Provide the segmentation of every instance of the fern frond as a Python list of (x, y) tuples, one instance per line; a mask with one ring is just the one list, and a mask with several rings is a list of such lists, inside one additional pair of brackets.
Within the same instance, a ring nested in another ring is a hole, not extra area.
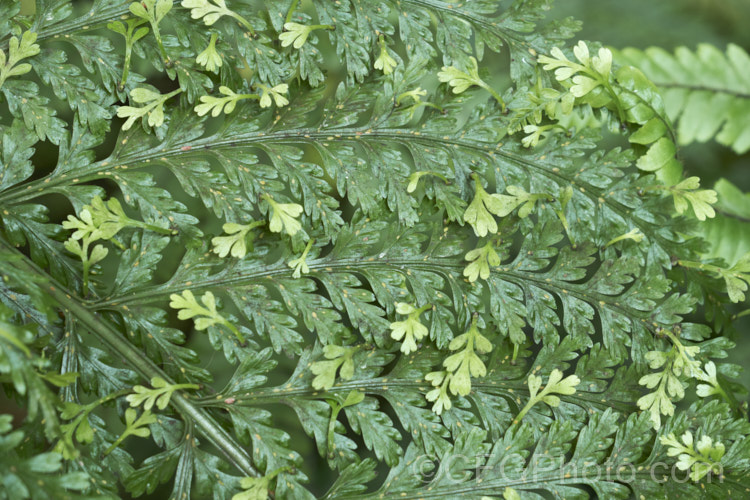
[(713, 139), (740, 154), (750, 150), (749, 120), (750, 109), (750, 57), (741, 47), (730, 43), (724, 52), (709, 44), (699, 44), (695, 51), (682, 47), (677, 48), (673, 54), (654, 46), (643, 51), (627, 48), (616, 54), (618, 61), (638, 67), (653, 81), (663, 94), (666, 110), (671, 120), (676, 121), (679, 143), (685, 145), (694, 142), (703, 142)]

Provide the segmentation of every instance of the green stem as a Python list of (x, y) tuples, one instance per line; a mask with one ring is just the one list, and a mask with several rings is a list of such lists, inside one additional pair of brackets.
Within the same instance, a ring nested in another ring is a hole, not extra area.
[(310, 31), (322, 29), (331, 30), (332, 32), (336, 28), (332, 25), (324, 24), (320, 24), (318, 25), (312, 25), (307, 27), (311, 30)]
[(82, 263), (82, 294), (84, 297), (88, 296), (89, 288), (89, 281), (90, 261), (88, 257), (88, 249), (89, 243), (85, 238), (82, 242), (82, 256), (83, 254)]
[(136, 227), (158, 233), (163, 235), (170, 236), (176, 236), (178, 233), (178, 231), (170, 228), (165, 228), (158, 226), (153, 225), (139, 221), (133, 221), (136, 224), (131, 224)]
[(496, 100), (500, 104), (502, 113), (506, 113), (506, 105), (503, 99), (494, 89), (484, 82), (482, 81), (480, 84), (480, 86), (489, 92)]
[[(63, 310), (72, 315), (96, 337), (120, 358), (132, 366), (135, 371), (149, 382), (153, 377), (160, 377), (169, 383), (174, 385), (174, 381), (151, 360), (131, 344), (118, 332), (102, 321), (79, 302), (72, 293), (68, 292), (55, 280), (4, 240), (0, 239), (0, 245), (7, 251), (19, 254), (23, 258), (13, 261), (25, 272), (40, 277), (44, 285), (45, 292)], [(229, 462), (245, 475), (256, 477), (260, 477), (245, 449), (236, 443), (230, 434), (220, 426), (210, 414), (203, 409), (196, 406), (180, 393), (174, 393), (169, 403), (180, 413), (185, 420), (192, 420), (201, 434), (225, 455)]]
[(226, 320), (225, 320), (221, 323), (225, 326), (236, 336), (241, 345), (245, 346), (245, 340), (243, 335), (239, 330), (238, 328), (233, 325), (233, 324)]
[(248, 21), (238, 14), (232, 11), (230, 14), (233, 17), (239, 22), (247, 29), (249, 34), (254, 37), (255, 35), (255, 31)]
[(683, 267), (720, 273), (723, 269), (719, 267), (714, 265), (699, 262), (681, 260), (677, 260), (676, 265)]
[(124, 65), (122, 77), (121, 82), (119, 86), (119, 90), (122, 91), (125, 89), (128, 76), (129, 76), (129, 67), (131, 62), (132, 50), (132, 44), (126, 42), (126, 47)]
[(160, 51), (161, 56), (166, 69), (172, 67), (172, 63), (167, 54), (163, 44), (159, 29), (158, 28), (158, 24), (152, 21), (149, 22), (151, 26)]
[(331, 408), (331, 417), (329, 423), (327, 437), (328, 448), (328, 452), (329, 458), (332, 458), (334, 453), (334, 448), (335, 426), (339, 413), (343, 407), (335, 403), (332, 403)]
[(285, 23), (291, 22), (291, 20), (295, 11), (298, 6), (299, 2), (299, 0), (293, 0), (293, 2), (287, 14), (285, 19)]

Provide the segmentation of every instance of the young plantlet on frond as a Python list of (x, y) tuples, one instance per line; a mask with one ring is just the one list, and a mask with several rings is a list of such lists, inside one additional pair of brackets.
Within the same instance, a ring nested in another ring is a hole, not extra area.
[(62, 224), (65, 229), (76, 229), (70, 237), (74, 239), (88, 239), (92, 241), (101, 239), (106, 240), (111, 240), (121, 248), (125, 247), (118, 241), (113, 239), (118, 232), (126, 228), (138, 228), (172, 236), (176, 235), (176, 231), (132, 219), (125, 213), (118, 199), (112, 198), (104, 202), (99, 196), (95, 196), (89, 205), (84, 205), (79, 214), (80, 219), (70, 215)]
[(690, 470), (690, 480), (697, 482), (709, 473), (723, 475), (723, 468), (721, 461), (725, 453), (725, 446), (719, 441), (714, 442), (711, 437), (704, 435), (694, 444), (692, 432), (686, 431), (681, 437), (682, 442), (678, 441), (673, 432), (660, 438), (660, 443), (668, 447), (667, 455), (671, 457), (678, 456), (677, 468), (684, 471)]
[(270, 195), (265, 194), (261, 196), (269, 204), (269, 228), (271, 232), (279, 233), (283, 230), (287, 235), (294, 236), (301, 228), (301, 224), (296, 218), (302, 214), (304, 208), (300, 205), (295, 203), (279, 203), (273, 200)]
[(61, 437), (54, 447), (54, 451), (63, 455), (64, 459), (72, 459), (77, 457), (81, 454), (75, 444), (76, 442), (82, 445), (90, 444), (94, 438), (94, 431), (89, 422), (88, 418), (92, 411), (98, 407), (104, 404), (128, 393), (128, 389), (123, 389), (109, 394), (99, 399), (85, 405), (81, 405), (73, 402), (63, 402), (62, 405), (61, 419), (69, 421), (60, 425)]
[(229, 88), (225, 86), (219, 86), (219, 92), (225, 97), (216, 97), (207, 95), (199, 97), (201, 103), (195, 106), (194, 111), (200, 116), (204, 116), (210, 111), (212, 117), (217, 117), (222, 113), (229, 114), (233, 111), (240, 100), (247, 99), (258, 99), (261, 97), (257, 94), (237, 94)]
[[(427, 95), (427, 91), (418, 86), (416, 89), (404, 92), (398, 95), (395, 102), (396, 106), (400, 106), (405, 99), (410, 99), (413, 101), (411, 105), (406, 108), (410, 112), (410, 119), (420, 107), (425, 106), (431, 107), (443, 113), (445, 112), (444, 108), (438, 105), (428, 101), (422, 101), (422, 97)], [(445, 179), (447, 183), (447, 179)]]
[(430, 309), (433, 305), (429, 304), (417, 309), (414, 305), (406, 303), (400, 302), (396, 304), (396, 313), (403, 315), (408, 315), (406, 319), (402, 321), (393, 322), (390, 324), (391, 334), (391, 338), (397, 341), (404, 340), (400, 349), (404, 354), (409, 354), (417, 350), (417, 343), (428, 334), (428, 329), (419, 320), (422, 313)]
[(271, 87), (260, 83), (256, 85), (261, 91), (259, 104), (261, 108), (267, 108), (271, 106), (272, 102), (278, 107), (286, 106), (289, 102), (287, 98), (283, 95), (288, 93), (288, 84), (281, 84)]
[(506, 187), (507, 194), (498, 194), (494, 195), (498, 201), (495, 205), (497, 208), (493, 213), (500, 217), (504, 217), (508, 215), (519, 206), (518, 217), (523, 218), (527, 217), (533, 210), (537, 201), (546, 199), (553, 202), (554, 197), (547, 193), (540, 193), (534, 194), (526, 192), (522, 187), (512, 185)]
[(37, 34), (30, 31), (25, 31), (22, 35), (20, 40), (15, 36), (11, 37), (8, 43), (8, 53), (7, 58), (4, 51), (0, 49), (0, 87), (2, 87), (6, 80), (11, 77), (18, 76), (28, 73), (32, 68), (31, 64), (27, 63), (18, 64), (21, 60), (35, 56), (40, 53), (40, 47), (35, 42), (37, 38)]
[(245, 27), (252, 36), (255, 32), (251, 24), (244, 18), (235, 12), (227, 8), (225, 0), (213, 0), (213, 4), (210, 0), (182, 0), (181, 4), (183, 8), (190, 9), (192, 19), (202, 19), (206, 26), (212, 26), (217, 20), (224, 16), (228, 16), (233, 18)]
[(398, 64), (397, 62), (390, 54), (387, 47), (384, 36), (380, 34), (378, 39), (378, 43), (380, 50), (380, 52), (374, 63), (374, 68), (382, 71), (386, 75), (393, 73), (393, 71)]
[(673, 195), (675, 208), (678, 214), (683, 214), (688, 210), (688, 205), (692, 206), (693, 210), (697, 219), (701, 221), (715, 217), (715, 210), (711, 205), (717, 202), (717, 195), (716, 191), (709, 189), (699, 189), (700, 185), (700, 177), (692, 176), (671, 187), (667, 188)]
[(432, 175), (441, 178), (448, 185), (448, 181), (446, 177), (438, 173), (430, 171), (418, 171), (411, 174), (408, 179), (407, 189), (407, 193), (411, 193), (415, 191), (418, 185), (419, 180), (424, 176), (428, 175)]
[(129, 436), (135, 436), (145, 438), (151, 435), (148, 425), (157, 423), (158, 418), (149, 411), (145, 411), (138, 417), (135, 408), (128, 408), (125, 412), (125, 417), (126, 429), (105, 451), (103, 455), (108, 455), (114, 450)]
[(641, 397), (637, 402), (638, 407), (642, 410), (650, 412), (650, 417), (654, 427), (657, 431), (661, 426), (661, 415), (670, 416), (674, 414), (674, 406), (673, 401), (681, 400), (685, 394), (682, 378), (700, 378), (704, 374), (700, 368), (700, 362), (694, 358), (701, 350), (696, 346), (684, 346), (672, 332), (663, 331), (673, 343), (673, 347), (667, 352), (657, 351), (649, 351), (645, 356), (650, 368), (654, 370), (662, 369), (660, 372), (645, 375), (640, 378), (639, 383), (654, 391)]
[[(534, 88), (527, 92), (516, 95), (510, 106), (513, 112), (509, 118), (508, 133), (513, 134), (523, 129), (528, 125), (540, 125), (546, 115), (551, 120), (555, 121), (572, 113), (576, 98), (568, 91), (562, 91), (542, 86), (542, 78), (538, 78)], [(528, 147), (537, 145), (536, 143), (526, 144), (531, 139), (524, 139), (523, 144)], [(550, 130), (547, 126), (544, 130)]]
[(463, 276), (467, 277), (470, 282), (474, 282), (479, 278), (486, 280), (490, 274), (490, 267), (500, 266), (501, 260), (494, 248), (492, 242), (488, 241), (485, 245), (470, 251), (465, 255), (465, 260), (470, 262), (463, 271)]
[(109, 250), (101, 244), (96, 244), (89, 253), (90, 240), (86, 239), (78, 240), (70, 238), (64, 242), (64, 248), (79, 258), (82, 263), (82, 295), (87, 297), (89, 288), (89, 276), (92, 268), (107, 257)]
[(482, 377), (486, 375), (486, 367), (478, 354), (488, 354), (492, 349), (492, 345), (489, 340), (480, 333), (477, 327), (477, 316), (475, 313), (468, 331), (454, 338), (449, 345), (449, 349), (456, 352), (443, 361), (444, 371), (431, 372), (425, 377), (435, 388), (426, 394), (426, 399), (434, 403), (432, 410), (439, 415), (442, 411), (450, 409), (452, 405), (448, 391), (453, 395), (462, 396), (468, 395), (471, 390), (471, 378)]
[(130, 394), (126, 398), (131, 407), (135, 408), (142, 405), (144, 410), (151, 410), (154, 405), (160, 410), (164, 410), (169, 404), (171, 398), (175, 391), (191, 389), (196, 390), (201, 387), (196, 384), (170, 384), (161, 377), (152, 377), (151, 382), (152, 388), (147, 387), (140, 385), (135, 385), (133, 388), (134, 394)]
[(568, 60), (560, 48), (556, 47), (551, 50), (551, 56), (542, 55), (538, 56), (538, 62), (544, 65), (543, 70), (555, 70), (555, 78), (560, 82), (567, 82), (571, 80), (572, 84), (569, 89), (570, 93), (577, 98), (582, 98), (600, 86), (605, 88), (613, 95), (610, 84), (612, 64), (612, 52), (605, 48), (600, 48), (597, 55), (593, 57), (590, 56), (588, 47), (585, 42), (580, 41), (574, 49), (574, 53), (579, 63)]
[(196, 57), (196, 63), (204, 67), (207, 71), (214, 72), (223, 65), (223, 59), (216, 49), (216, 42), (218, 38), (218, 33), (212, 33), (207, 48)]
[(352, 378), (354, 373), (354, 369), (353, 356), (362, 346), (346, 346), (328, 345), (323, 348), (323, 354), (326, 359), (325, 361), (317, 361), (311, 364), (311, 372), (316, 376), (312, 382), (312, 386), (318, 390), (328, 390), (334, 385), (337, 371), (342, 379), (348, 380)]
[(159, 48), (162, 59), (166, 67), (171, 67), (172, 63), (166, 53), (159, 30), (159, 23), (163, 20), (166, 15), (172, 8), (173, 4), (173, 0), (143, 0), (131, 3), (129, 8), (131, 13), (137, 17), (146, 21), (150, 24)]
[(252, 246), (253, 233), (249, 232), (254, 228), (263, 225), (265, 221), (255, 221), (248, 224), (229, 223), (225, 223), (222, 228), (226, 236), (219, 236), (212, 238), (211, 242), (213, 247), (212, 251), (222, 258), (230, 255), (235, 258), (241, 259), (247, 254), (248, 248), (248, 239), (250, 244), (250, 250)]
[(478, 86), (488, 91), (496, 100), (500, 104), (503, 114), (506, 109), (505, 103), (501, 96), (489, 85), (481, 79), (478, 73), (478, 65), (477, 61), (474, 57), (470, 57), (470, 67), (465, 71), (459, 69), (453, 66), (449, 67), (443, 66), (441, 71), (437, 75), (440, 82), (448, 83), (455, 95), (461, 93), (473, 86)]
[(528, 378), (528, 384), (530, 396), (528, 402), (514, 420), (513, 425), (520, 423), (524, 417), (533, 406), (542, 401), (550, 407), (557, 407), (560, 403), (560, 398), (554, 394), (565, 395), (571, 395), (576, 393), (576, 387), (580, 382), (579, 376), (571, 375), (563, 379), (563, 373), (558, 369), (554, 369), (549, 376), (546, 386), (540, 391), (542, 383), (542, 377), (532, 374)]
[(293, 274), (293, 278), (300, 278), (302, 274), (305, 274), (309, 272), (309, 268), (306, 262), (306, 259), (314, 241), (312, 238), (308, 242), (302, 254), (299, 258), (291, 260), (288, 264), (288, 267), (294, 269)]
[(478, 237), (485, 237), (488, 233), (495, 234), (499, 228), (492, 214), (498, 213), (502, 210), (503, 206), (498, 194), (489, 194), (483, 187), (479, 178), (476, 174), (471, 174), (475, 181), (475, 192), (473, 200), (464, 213), (464, 221), (469, 223)]
[(732, 401), (730, 397), (721, 385), (718, 379), (716, 366), (713, 361), (705, 363), (703, 372), (697, 375), (697, 378), (704, 383), (696, 385), (696, 394), (700, 397), (709, 397), (713, 395), (717, 395), (729, 402)]
[(324, 29), (333, 30), (334, 26), (326, 24), (308, 26), (293, 22), (286, 22), (283, 27), (285, 31), (280, 34), (279, 39), (283, 48), (292, 45), (294, 49), (300, 49), (306, 42), (310, 33), (315, 30)]
[(99, 196), (95, 196), (92, 200), (90, 205), (86, 205), (82, 208), (77, 217), (70, 215), (62, 224), (64, 229), (75, 230), (64, 244), (66, 249), (80, 258), (83, 266), (83, 294), (88, 295), (88, 279), (91, 268), (106, 257), (109, 250), (100, 244), (95, 245), (89, 254), (89, 248), (92, 243), (99, 240), (106, 240), (111, 241), (123, 250), (125, 246), (115, 238), (118, 232), (127, 227), (144, 229), (166, 235), (175, 235), (172, 230), (156, 226), (132, 219), (126, 215), (119, 201), (115, 198), (111, 198), (105, 203)]
[(682, 260), (678, 260), (676, 264), (687, 268), (691, 268), (714, 273), (720, 278), (724, 279), (729, 297), (732, 302), (738, 303), (745, 301), (745, 293), (750, 282), (750, 252), (740, 258), (731, 268), (727, 269), (715, 265), (692, 261)]
[(125, 36), (125, 57), (123, 65), (123, 73), (118, 88), (121, 92), (124, 90), (127, 84), (132, 54), (132, 49), (135, 43), (147, 35), (150, 29), (142, 25), (147, 21), (139, 18), (135, 19), (131, 18), (124, 21), (116, 21), (112, 22), (107, 25), (108, 29)]
[(335, 428), (339, 414), (344, 408), (357, 405), (363, 401), (366, 395), (363, 392), (353, 390), (348, 393), (346, 398), (342, 400), (340, 396), (336, 395), (328, 399), (331, 409), (331, 416), (330, 416), (327, 436), (328, 450), (328, 454), (329, 458), (332, 458), (335, 451)]
[(122, 130), (129, 130), (138, 118), (147, 119), (148, 126), (153, 127), (158, 127), (162, 125), (164, 121), (164, 111), (163, 107), (164, 103), (172, 97), (182, 92), (181, 88), (164, 95), (144, 88), (136, 88), (131, 91), (130, 95), (133, 102), (146, 105), (141, 107), (123, 106), (118, 107), (117, 116), (121, 118), (128, 118), (122, 128)]
[(524, 147), (531, 148), (536, 146), (554, 129), (559, 129), (563, 131), (566, 131), (565, 127), (558, 123), (544, 125), (530, 124), (524, 126), (523, 130), (527, 135), (522, 138), (522, 144)]
[(240, 487), (243, 491), (232, 496), (231, 500), (268, 500), (272, 482), (280, 473), (287, 472), (291, 472), (291, 467), (285, 466), (276, 469), (262, 477), (246, 477), (240, 480)]
[(614, 238), (607, 242), (604, 247), (605, 249), (621, 241), (626, 240), (631, 240), (637, 243), (641, 242), (644, 238), (644, 234), (638, 228), (634, 228), (628, 232)]
[(178, 310), (178, 318), (181, 320), (195, 318), (194, 322), (196, 330), (201, 331), (206, 329), (215, 325), (222, 325), (231, 331), (237, 338), (241, 345), (245, 343), (244, 337), (238, 328), (220, 314), (217, 310), (216, 299), (212, 292), (208, 291), (200, 298), (203, 305), (199, 304), (193, 294), (190, 290), (184, 290), (182, 295), (174, 294), (170, 294), (170, 302), (169, 306)]

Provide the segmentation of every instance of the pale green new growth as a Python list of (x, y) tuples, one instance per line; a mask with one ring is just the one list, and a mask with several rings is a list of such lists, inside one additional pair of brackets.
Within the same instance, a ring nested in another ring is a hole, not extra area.
[(247, 29), (249, 33), (253, 34), (254, 30), (251, 24), (244, 18), (227, 7), (225, 0), (213, 0), (213, 4), (210, 0), (182, 0), (181, 4), (183, 8), (190, 9), (192, 19), (202, 19), (206, 26), (211, 26), (223, 16), (229, 16), (235, 19)]
[(147, 21), (140, 18), (134, 18), (121, 21), (115, 21), (107, 25), (108, 29), (120, 34), (125, 37), (125, 59), (123, 65), (123, 70), (121, 79), (118, 88), (120, 90), (124, 90), (128, 79), (130, 68), (130, 64), (132, 56), (132, 50), (136, 42), (146, 36), (150, 29), (142, 25)]
[[(439, 105), (432, 102), (422, 100), (422, 97), (427, 96), (427, 91), (418, 86), (417, 88), (400, 94), (396, 97), (396, 105), (400, 106), (405, 99), (410, 99), (413, 103), (404, 109), (409, 109), (409, 116), (412, 118), (418, 109), (424, 106), (430, 107), (443, 113), (444, 109)], [(433, 174), (440, 176), (447, 184), (448, 180), (445, 177), (439, 174)], [(410, 187), (412, 181), (410, 177)]]
[(700, 190), (700, 179), (695, 176), (686, 179), (668, 189), (673, 195), (676, 212), (680, 214), (685, 213), (690, 204), (697, 219), (702, 221), (715, 216), (715, 209), (711, 206), (717, 202), (717, 194), (714, 190), (706, 189)]
[(286, 22), (283, 27), (285, 31), (278, 36), (282, 47), (287, 47), (292, 45), (294, 49), (300, 49), (305, 44), (310, 33), (315, 30), (322, 29), (332, 30), (335, 28), (331, 25), (311, 25), (309, 26), (293, 22)]
[(493, 213), (500, 217), (504, 217), (508, 215), (519, 206), (518, 215), (521, 219), (527, 217), (533, 210), (537, 201), (547, 199), (554, 199), (551, 195), (545, 193), (533, 194), (526, 192), (522, 187), (512, 185), (506, 187), (507, 195), (501, 194), (495, 195), (498, 201), (496, 209)]
[(148, 426), (157, 423), (157, 416), (146, 410), (138, 416), (134, 408), (129, 408), (125, 410), (125, 420), (126, 428), (120, 436), (102, 453), (106, 456), (114, 450), (129, 436), (134, 436), (144, 438), (151, 436)]
[(164, 46), (160, 32), (159, 25), (173, 6), (173, 0), (144, 0), (131, 3), (129, 8), (131, 13), (142, 20), (149, 22), (160, 51), (161, 56), (165, 66), (169, 67), (171, 63)]
[(478, 176), (474, 175), (475, 185), (475, 192), (473, 200), (464, 213), (463, 219), (471, 225), (476, 235), (480, 237), (497, 233), (498, 227), (496, 222), (492, 214), (501, 212), (504, 207), (499, 194), (490, 194), (484, 189)]
[(174, 96), (182, 92), (182, 89), (177, 89), (167, 94), (163, 95), (145, 88), (135, 88), (130, 93), (132, 101), (139, 104), (146, 104), (142, 107), (120, 106), (117, 111), (117, 116), (121, 118), (128, 118), (122, 127), (122, 130), (127, 130), (131, 128), (135, 121), (141, 118), (147, 119), (148, 126), (153, 127), (159, 127), (165, 122), (164, 110), (163, 106), (165, 102)]
[(63, 228), (75, 230), (70, 237), (75, 240), (86, 240), (93, 241), (101, 239), (106, 240), (112, 240), (118, 232), (128, 227), (145, 229), (167, 235), (176, 234), (170, 229), (164, 228), (132, 219), (124, 211), (119, 201), (115, 198), (111, 198), (104, 202), (99, 196), (95, 196), (89, 205), (85, 205), (79, 213), (79, 218), (69, 215), (67, 221), (62, 222)]
[(136, 384), (133, 388), (134, 394), (127, 395), (126, 399), (133, 408), (143, 405), (144, 410), (150, 410), (155, 406), (160, 410), (166, 409), (173, 394), (179, 390), (196, 390), (201, 387), (196, 384), (170, 384), (161, 377), (153, 377), (151, 380), (151, 388)]
[(269, 491), (271, 487), (271, 482), (281, 473), (290, 471), (288, 466), (278, 468), (263, 476), (258, 478), (254, 477), (245, 477), (240, 480), (240, 486), (244, 491), (233, 495), (231, 500), (267, 500), (269, 496)]
[(699, 396), (704, 398), (716, 395), (720, 396), (724, 399), (730, 401), (731, 399), (719, 381), (716, 366), (713, 361), (708, 361), (703, 367), (705, 371), (695, 376), (704, 383), (696, 385), (696, 394)]
[(699, 346), (685, 346), (672, 332), (665, 332), (674, 345), (669, 352), (657, 351), (649, 351), (645, 357), (649, 364), (650, 368), (654, 370), (661, 369), (660, 372), (645, 375), (640, 378), (639, 383), (654, 391), (641, 397), (637, 403), (640, 409), (649, 411), (653, 426), (657, 431), (661, 426), (661, 416), (673, 416), (675, 407), (673, 401), (681, 400), (685, 396), (683, 379), (695, 378), (702, 379), (703, 373), (700, 368), (700, 363), (694, 358), (700, 351)]
[(121, 248), (125, 247), (114, 238), (118, 232), (128, 227), (148, 230), (167, 235), (177, 234), (171, 230), (134, 220), (126, 215), (119, 201), (115, 198), (111, 198), (105, 203), (99, 196), (95, 196), (89, 205), (83, 207), (77, 217), (68, 214), (68, 220), (62, 222), (63, 229), (75, 230), (64, 244), (66, 249), (80, 258), (83, 265), (83, 288), (84, 296), (88, 291), (88, 279), (91, 268), (106, 257), (109, 250), (100, 244), (95, 245), (89, 254), (89, 248), (92, 243), (99, 240), (110, 240)]
[(321, 390), (328, 390), (334, 385), (337, 371), (340, 377), (346, 380), (353, 378), (354, 371), (353, 356), (359, 350), (359, 346), (349, 346), (349, 347), (333, 345), (328, 345), (323, 348), (323, 354), (327, 361), (315, 361), (310, 368), (312, 373), (316, 375), (312, 382), (312, 386), (316, 389)]
[(263, 108), (271, 107), (272, 101), (278, 107), (282, 107), (288, 105), (290, 101), (283, 95), (288, 93), (288, 84), (281, 84), (271, 87), (260, 83), (256, 85), (261, 91), (259, 104)]
[(214, 72), (223, 65), (223, 59), (216, 49), (216, 42), (218, 38), (218, 34), (212, 32), (209, 43), (205, 50), (200, 53), (196, 58), (196, 63), (197, 63), (206, 68), (207, 71)]
[(693, 481), (698, 481), (709, 473), (723, 475), (723, 468), (721, 461), (725, 453), (725, 447), (723, 443), (714, 440), (705, 434), (694, 444), (692, 432), (686, 431), (681, 437), (681, 442), (677, 440), (674, 433), (660, 437), (660, 443), (668, 447), (667, 454), (671, 457), (678, 456), (677, 468), (684, 471), (690, 470), (689, 478)]
[(599, 86), (609, 86), (609, 81), (612, 65), (612, 54), (610, 50), (605, 48), (600, 48), (596, 56), (591, 57), (586, 42), (580, 41), (574, 48), (574, 53), (579, 63), (570, 61), (558, 47), (552, 48), (551, 56), (540, 55), (537, 62), (543, 64), (546, 71), (554, 70), (556, 79), (561, 82), (573, 81), (570, 87), (571, 94), (578, 98), (584, 97)]
[(494, 248), (492, 242), (488, 242), (484, 245), (468, 252), (465, 256), (465, 260), (470, 262), (463, 271), (463, 275), (471, 282), (475, 281), (479, 278), (486, 280), (490, 274), (490, 267), (500, 266), (501, 260)]
[(475, 315), (468, 331), (454, 338), (449, 345), (450, 351), (458, 351), (444, 359), (443, 363), (444, 371), (434, 371), (426, 375), (425, 379), (433, 384), (434, 388), (425, 395), (426, 399), (434, 403), (432, 409), (436, 414), (440, 415), (442, 411), (450, 409), (452, 405), (448, 390), (452, 394), (458, 396), (467, 396), (471, 390), (471, 378), (482, 377), (486, 376), (486, 366), (478, 354), (485, 354), (490, 352), (493, 347), (490, 341), (480, 333), (477, 327), (477, 319)]
[(213, 247), (212, 251), (222, 258), (230, 255), (235, 258), (241, 259), (247, 254), (248, 248), (248, 240), (252, 240), (253, 235), (250, 231), (254, 228), (264, 224), (264, 221), (256, 221), (248, 224), (230, 223), (225, 223), (222, 228), (226, 236), (217, 236), (211, 239), (211, 243)]
[(181, 295), (171, 293), (169, 306), (174, 309), (178, 309), (178, 318), (182, 320), (194, 318), (195, 328), (200, 331), (207, 329), (216, 325), (222, 325), (231, 331), (237, 338), (242, 345), (245, 341), (244, 336), (234, 325), (220, 314), (217, 310), (216, 298), (212, 292), (208, 291), (203, 294), (201, 298), (202, 305), (198, 303), (193, 293), (189, 290), (184, 290)]
[(400, 349), (404, 354), (409, 354), (417, 350), (417, 343), (429, 333), (427, 327), (420, 323), (419, 319), (421, 314), (431, 308), (431, 303), (419, 308), (407, 303), (400, 302), (396, 304), (396, 313), (408, 316), (405, 320), (390, 323), (391, 334), (391, 338), (397, 341), (404, 340)]
[(308, 242), (302, 254), (299, 258), (291, 260), (287, 265), (294, 270), (292, 274), (293, 278), (300, 278), (302, 274), (305, 274), (309, 272), (309, 267), (306, 262), (307, 256), (309, 252), (312, 247), (314, 240), (310, 239)]
[(219, 116), (222, 112), (228, 114), (232, 112), (240, 100), (247, 99), (259, 99), (261, 108), (271, 107), (272, 98), (277, 107), (282, 107), (288, 104), (288, 100), (281, 94), (288, 92), (288, 84), (283, 84), (272, 87), (257, 83), (257, 87), (261, 89), (261, 94), (237, 94), (229, 88), (225, 86), (219, 86), (219, 92), (225, 97), (217, 97), (205, 95), (200, 97), (201, 104), (196, 105), (194, 109), (199, 116), (203, 116), (210, 112), (213, 117)]
[(40, 53), (40, 47), (35, 42), (37, 38), (37, 34), (30, 31), (25, 31), (22, 35), (20, 40), (15, 36), (11, 37), (8, 43), (8, 56), (0, 48), (0, 87), (2, 87), (6, 80), (11, 77), (23, 75), (31, 71), (32, 65), (28, 63), (19, 63), (21, 60), (35, 56)]
[(271, 232), (279, 233), (283, 230), (288, 235), (293, 236), (301, 229), (301, 225), (297, 218), (303, 213), (303, 207), (295, 203), (278, 203), (268, 195), (263, 195), (263, 199), (269, 204), (269, 228)]
[(437, 74), (440, 82), (448, 83), (454, 94), (462, 93), (472, 86), (478, 86), (488, 91), (500, 105), (503, 112), (505, 112), (506, 106), (504, 101), (500, 95), (488, 84), (480, 78), (477, 60), (473, 57), (469, 57), (470, 64), (465, 71), (453, 66), (443, 66), (441, 71)]
[(532, 374), (528, 376), (529, 400), (513, 421), (514, 425), (522, 421), (524, 417), (535, 404), (542, 402), (551, 407), (557, 407), (560, 403), (560, 398), (555, 394), (564, 395), (572, 395), (576, 393), (576, 388), (580, 383), (579, 376), (573, 375), (563, 378), (563, 373), (558, 369), (554, 369), (550, 374), (546, 385), (542, 388), (543, 377)]
[(337, 395), (328, 399), (331, 409), (331, 414), (329, 420), (327, 439), (329, 457), (335, 453), (335, 431), (338, 415), (345, 408), (354, 406), (362, 402), (365, 398), (365, 394), (358, 391), (350, 391), (344, 399)]
[(750, 253), (743, 255), (731, 268), (723, 268), (715, 265), (683, 260), (677, 261), (677, 264), (684, 267), (702, 270), (715, 273), (719, 277), (724, 279), (729, 297), (732, 302), (741, 302), (745, 300), (745, 293), (750, 282)]
[(645, 236), (638, 228), (635, 228), (623, 234), (612, 239), (604, 245), (604, 248), (607, 248), (621, 241), (626, 240), (631, 240), (637, 243), (642, 242)]
[(252, 98), (258, 99), (260, 97), (256, 94), (237, 94), (229, 88), (225, 86), (219, 86), (219, 92), (225, 97), (203, 96), (200, 97), (201, 104), (196, 105), (194, 110), (199, 116), (203, 116), (210, 112), (212, 117), (217, 117), (222, 113), (229, 114), (233, 111), (240, 100)]
[(398, 63), (390, 54), (387, 47), (384, 37), (380, 34), (378, 43), (380, 50), (380, 52), (374, 63), (374, 68), (383, 71), (383, 73), (387, 75), (391, 74)]

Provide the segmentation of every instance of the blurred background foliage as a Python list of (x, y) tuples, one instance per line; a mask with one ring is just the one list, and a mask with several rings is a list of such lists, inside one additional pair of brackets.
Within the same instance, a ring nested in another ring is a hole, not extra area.
[[(724, 52), (728, 43), (736, 44), (750, 52), (750, 0), (671, 0), (664, 2), (652, 0), (559, 0), (549, 15), (554, 19), (572, 17), (583, 22), (583, 27), (576, 38), (596, 42), (618, 49), (633, 47), (640, 49), (657, 46), (671, 52), (680, 45), (694, 51), (699, 43), (711, 43)], [(729, 221), (726, 226), (707, 229), (709, 237), (730, 231), (737, 238), (738, 252), (750, 251), (750, 197), (743, 194), (750, 191), (750, 152), (739, 156), (729, 148), (711, 141), (684, 146), (680, 152), (687, 176), (698, 175), (704, 187), (716, 186), (721, 196), (718, 206), (719, 214), (727, 216)], [(313, 490), (322, 491), (332, 478), (324, 460), (320, 460), (313, 443), (303, 432), (290, 409), (275, 406), (271, 409), (279, 427), (286, 427), (297, 450), (307, 458), (308, 471), (313, 479)], [(750, 315), (738, 318), (734, 325), (736, 331), (731, 334), (738, 345), (729, 360), (743, 366), (750, 357)], [(490, 80), (498, 86), (508, 83), (507, 54), (493, 54), (487, 51), (481, 66), (491, 74)], [(189, 346), (199, 353), (209, 369), (215, 354), (203, 335), (192, 335)], [(57, 161), (57, 148), (51, 146), (37, 151), (34, 159), (38, 169), (51, 169)], [(145, 441), (131, 440), (131, 451), (138, 460), (152, 453), (138, 447), (147, 445)], [(321, 44), (319, 48), (328, 52), (325, 60), (331, 62), (331, 73), (337, 73), (336, 57), (331, 48)], [(20, 0), (24, 14), (33, 14), (35, 0)], [(140, 65), (135, 61), (139, 72), (150, 77), (157, 77), (146, 63)], [(217, 230), (218, 221), (202, 218), (208, 225), (203, 228), (208, 232)], [(164, 498), (166, 490), (158, 490), (148, 498)], [(112, 141), (121, 124), (119, 120), (112, 124)], [(743, 376), (744, 385), (750, 386), (750, 369)], [(75, 1), (76, 7), (85, 10), (90, 3)], [(4, 407), (10, 403), (0, 401), (1, 411), (12, 411)], [(60, 117), (69, 120), (64, 109), (60, 109)], [(744, 308), (739, 305), (736, 312), (740, 316)], [(149, 82), (159, 87), (160, 83), (150, 78)], [(271, 385), (283, 380), (269, 380)], [(218, 377), (216, 387), (224, 381)], [(100, 152), (106, 153), (106, 144)], [(290, 368), (295, 364), (288, 360)]]

